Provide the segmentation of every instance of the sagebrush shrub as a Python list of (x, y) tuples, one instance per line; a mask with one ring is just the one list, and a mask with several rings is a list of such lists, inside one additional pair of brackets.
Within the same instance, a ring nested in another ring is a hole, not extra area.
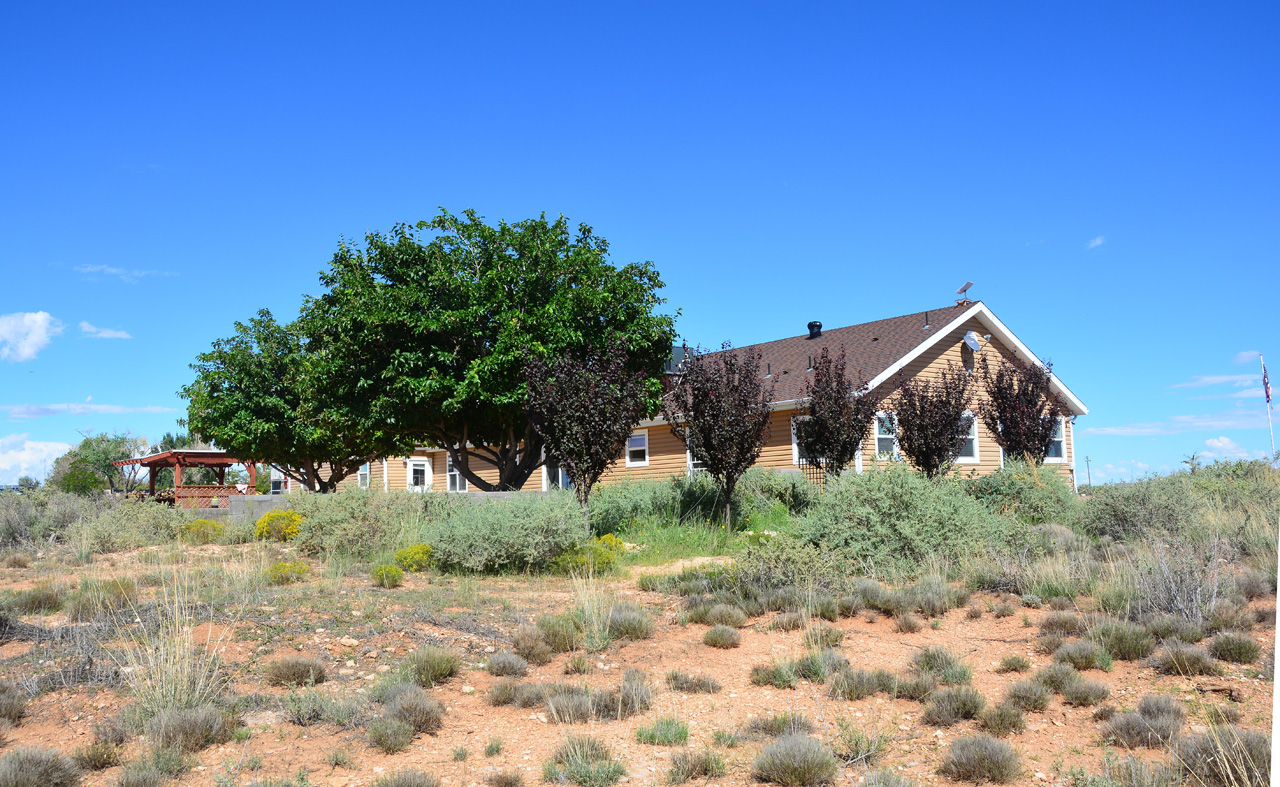
[(877, 676), (870, 672), (845, 668), (837, 671), (831, 676), (828, 693), (830, 697), (846, 700), (858, 700), (877, 693), (880, 689), (880, 683)]
[(1236, 575), (1235, 580), (1236, 589), (1248, 600), (1252, 601), (1269, 595), (1273, 592), (1272, 584), (1275, 578), (1260, 571), (1253, 569), (1247, 569)]
[(1205, 635), (1202, 627), (1175, 615), (1163, 614), (1150, 617), (1144, 622), (1144, 627), (1152, 636), (1161, 641), (1175, 639), (1187, 644), (1194, 644), (1203, 640)]
[(1030, 661), (1023, 656), (1014, 654), (1004, 657), (995, 671), (998, 673), (1021, 672), (1025, 672), (1029, 670), (1031, 665)]
[(272, 565), (265, 571), (265, 578), (269, 585), (284, 585), (304, 580), (310, 573), (310, 566), (303, 562), (279, 562)]
[(1053, 657), (1055, 662), (1066, 663), (1079, 670), (1089, 670), (1093, 669), (1110, 670), (1112, 663), (1111, 655), (1103, 648), (1093, 641), (1082, 640), (1065, 644), (1055, 651)]
[(1014, 683), (1007, 687), (1004, 702), (1025, 711), (1042, 711), (1047, 708), (1053, 694), (1052, 690), (1039, 681), (1033, 680), (1022, 680)]
[(838, 763), (827, 747), (816, 740), (804, 735), (786, 735), (765, 746), (753, 762), (752, 773), (756, 779), (788, 787), (809, 787), (830, 782), (838, 771)]
[(371, 744), (386, 754), (393, 754), (404, 750), (411, 744), (414, 734), (414, 728), (409, 724), (400, 720), (388, 718), (383, 718), (370, 723), (367, 729), (367, 733)]
[(940, 689), (931, 695), (922, 715), (921, 719), (924, 723), (941, 727), (950, 726), (962, 720), (976, 718), (985, 705), (985, 698), (974, 689), (967, 687)]
[(1218, 706), (1210, 706), (1205, 709), (1207, 722), (1211, 725), (1217, 726), (1234, 724), (1238, 723), (1241, 717), (1241, 712), (1236, 707), (1228, 705), (1222, 705)]
[(980, 783), (988, 781), (1001, 784), (1010, 782), (1017, 778), (1021, 771), (1020, 757), (1008, 743), (986, 735), (976, 735), (956, 740), (948, 751), (939, 769), (941, 773), (953, 779)]
[(179, 528), (177, 534), (180, 540), (193, 545), (206, 545), (214, 543), (223, 535), (225, 527), (221, 522), (205, 518), (200, 518), (189, 522)]
[(726, 604), (716, 604), (707, 611), (704, 622), (714, 625), (724, 625), (737, 628), (745, 625), (747, 618), (746, 613), (738, 607)]
[(1110, 691), (1106, 686), (1098, 682), (1082, 679), (1067, 684), (1062, 691), (1063, 699), (1067, 704), (1079, 707), (1089, 707), (1103, 701), (1109, 697)]
[(718, 693), (722, 687), (720, 683), (710, 676), (686, 673), (673, 669), (666, 674), (665, 679), (668, 687), (675, 691), (686, 693)]
[(1254, 663), (1260, 657), (1261, 649), (1257, 641), (1247, 634), (1232, 632), (1222, 632), (1215, 635), (1208, 646), (1208, 651), (1210, 655), (1219, 660), (1233, 663), (1246, 664)]
[(1151, 665), (1158, 671), (1165, 674), (1190, 676), (1197, 675), (1214, 675), (1220, 670), (1206, 649), (1197, 645), (1191, 645), (1175, 640), (1170, 640), (1151, 657)]
[(512, 649), (515, 654), (532, 664), (541, 665), (549, 663), (555, 652), (547, 640), (543, 627), (539, 626), (521, 626), (514, 633), (512, 637)]
[(26, 746), (14, 750), (0, 757), (0, 784), (4, 787), (73, 787), (81, 782), (80, 770), (70, 758), (54, 750)]
[(797, 676), (794, 668), (791, 663), (783, 662), (775, 662), (767, 665), (757, 665), (752, 668), (749, 675), (751, 684), (761, 686), (771, 686), (782, 689), (796, 688)]
[(1147, 695), (1139, 701), (1136, 712), (1126, 713), (1113, 716), (1104, 727), (1104, 735), (1129, 748), (1142, 746), (1158, 748), (1169, 743), (1179, 734), (1186, 717), (1186, 710), (1182, 704), (1170, 697), (1163, 695)]
[(895, 625), (895, 630), (900, 633), (916, 633), (920, 631), (923, 625), (918, 617), (913, 612), (905, 612), (894, 617)]
[(674, 785), (682, 784), (693, 779), (708, 779), (723, 776), (728, 771), (723, 758), (707, 749), (693, 751), (683, 750), (674, 752), (671, 757), (671, 764), (667, 776), (668, 783)]
[(485, 783), (490, 787), (523, 787), (524, 782), (522, 773), (517, 770), (507, 770), (503, 771), (496, 771), (488, 774), (485, 778)]
[(999, 619), (1010, 617), (1015, 614), (1015, 609), (1012, 604), (1006, 602), (1002, 602), (995, 605), (992, 610), (993, 616)]
[(209, 746), (225, 743), (231, 739), (236, 726), (236, 719), (226, 711), (213, 706), (204, 706), (196, 708), (178, 708), (162, 711), (147, 721), (145, 728), (149, 740), (159, 747), (189, 753), (195, 753)]
[(96, 743), (76, 749), (70, 757), (80, 769), (87, 771), (94, 771), (101, 770), (119, 765), (122, 760), (122, 753), (119, 747), (104, 743)]
[(1232, 726), (1214, 727), (1207, 733), (1188, 736), (1180, 741), (1177, 750), (1177, 759), (1184, 771), (1195, 783), (1211, 787), (1263, 787), (1271, 783), (1271, 738), (1265, 734)]
[(633, 603), (627, 602), (622, 602), (615, 605), (610, 612), (607, 625), (609, 636), (616, 639), (638, 640), (652, 638), (654, 631), (654, 622), (647, 610)]
[(460, 657), (452, 651), (438, 646), (427, 645), (409, 654), (403, 665), (408, 676), (420, 686), (430, 687), (443, 682), (457, 674), (461, 663)]
[(972, 669), (943, 646), (929, 646), (917, 652), (913, 659), (913, 669), (918, 674), (928, 674), (933, 676), (939, 684), (950, 686), (968, 684), (972, 677)]
[(811, 649), (832, 648), (839, 646), (845, 637), (843, 632), (825, 623), (820, 623), (808, 627), (803, 633), (802, 640), (804, 646)]
[(1025, 718), (1021, 709), (1015, 705), (1008, 703), (1002, 703), (984, 709), (979, 716), (983, 726), (991, 735), (1001, 738), (1014, 733), (1022, 732), (1026, 728)]
[(486, 668), (489, 673), (498, 676), (524, 676), (528, 670), (528, 662), (523, 658), (513, 653), (506, 651), (502, 651), (492, 655), (487, 661)]
[(815, 728), (813, 723), (804, 713), (792, 712), (785, 712), (771, 716), (756, 717), (749, 722), (747, 728), (750, 733), (757, 736), (776, 737), (788, 735), (803, 735), (812, 732)]
[(1068, 612), (1050, 612), (1042, 617), (1039, 626), (1042, 633), (1055, 634), (1066, 636), (1076, 635), (1084, 632), (1084, 627), (1079, 618), (1075, 614)]
[(269, 684), (275, 686), (293, 685), (298, 686), (317, 685), (325, 682), (327, 676), (324, 664), (317, 659), (303, 656), (286, 656), (271, 663), (266, 670), (266, 679)]
[(1032, 679), (1054, 692), (1062, 692), (1066, 685), (1081, 679), (1075, 667), (1065, 662), (1056, 662), (1038, 671)]
[(1033, 643), (1033, 647), (1036, 652), (1046, 655), (1051, 655), (1065, 643), (1065, 639), (1062, 636), (1054, 634), (1047, 634), (1036, 638)]
[(415, 733), (434, 733), (442, 728), (445, 711), (444, 704), (421, 689), (416, 688), (400, 693), (386, 704), (385, 718), (403, 722), (409, 725)]
[(782, 612), (776, 617), (771, 625), (772, 628), (784, 631), (792, 631), (801, 629), (806, 624), (808, 617), (805, 613), (799, 612)]
[(16, 686), (9, 683), (0, 683), (0, 719), (13, 725), (17, 725), (25, 713), (27, 702), (27, 696)]
[(376, 566), (371, 572), (371, 578), (375, 586), (389, 589), (397, 587), (403, 582), (404, 574), (403, 570), (396, 565), (388, 564)]
[(20, 592), (8, 600), (5, 604), (5, 608), (19, 614), (26, 615), (53, 612), (62, 608), (66, 594), (65, 589), (61, 586), (46, 582), (42, 582), (31, 588)]
[(965, 482), (966, 491), (994, 512), (1013, 517), (1028, 524), (1054, 523), (1068, 525), (1075, 523), (1081, 514), (1082, 502), (1069, 483), (1050, 465), (1029, 465), (1023, 461), (1010, 460), (997, 471)]
[(411, 769), (379, 777), (372, 783), (371, 787), (441, 787), (441, 781), (436, 777), (415, 769)]
[(1089, 627), (1088, 636), (1102, 646), (1115, 658), (1123, 660), (1138, 660), (1148, 657), (1156, 646), (1155, 638), (1142, 627), (1126, 621), (1108, 619)]
[(838, 651), (830, 647), (819, 651), (811, 651), (804, 656), (792, 662), (792, 669), (798, 676), (815, 683), (824, 683), (831, 674), (849, 668), (849, 661)]
[(585, 787), (607, 787), (617, 782), (627, 773), (625, 767), (615, 759), (607, 745), (592, 737), (569, 734), (543, 767), (543, 779), (552, 783), (570, 783)]
[(393, 557), (395, 564), (405, 571), (415, 573), (426, 571), (430, 567), (432, 548), (427, 544), (416, 544), (401, 549), (395, 552)]
[(111, 717), (95, 724), (93, 728), (93, 739), (95, 743), (100, 743), (118, 747), (124, 745), (128, 739), (128, 731), (122, 720), (117, 717)]
[(906, 678), (901, 678), (887, 674), (881, 677), (881, 684), (887, 694), (893, 697), (898, 697), (915, 701), (921, 701), (929, 697), (937, 688), (936, 679), (931, 675), (919, 675)]
[(420, 526), (415, 539), (432, 545), (432, 562), (443, 569), (486, 573), (545, 571), (560, 554), (574, 550), (591, 539), (590, 530), (574, 497), (568, 494), (549, 495), (518, 495), (506, 500), (445, 505), (434, 515), (419, 520)]
[(704, 634), (704, 643), (709, 646), (724, 649), (731, 649), (740, 646), (740, 634), (736, 629), (726, 626), (714, 626)]

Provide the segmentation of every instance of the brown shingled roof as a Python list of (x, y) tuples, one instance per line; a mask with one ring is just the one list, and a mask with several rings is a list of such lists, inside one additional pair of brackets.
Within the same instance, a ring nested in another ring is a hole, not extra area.
[(862, 377), (869, 381), (899, 360), (922, 342), (939, 332), (958, 316), (973, 306), (975, 301), (931, 310), (834, 329), (824, 329), (819, 338), (811, 339), (805, 334), (735, 349), (758, 351), (761, 355), (761, 369), (771, 371), (775, 385), (774, 401), (794, 400), (804, 396), (804, 386), (810, 357), (816, 359), (825, 345), (833, 356), (838, 354), (842, 344), (846, 352), (847, 366), (851, 378)]

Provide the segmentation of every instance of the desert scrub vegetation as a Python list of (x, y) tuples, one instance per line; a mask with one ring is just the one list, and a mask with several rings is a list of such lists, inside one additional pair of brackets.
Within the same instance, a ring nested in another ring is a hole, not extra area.
[(0, 758), (0, 784), (4, 787), (73, 787), (81, 782), (81, 771), (69, 757), (53, 750), (27, 746), (14, 749)]
[(392, 564), (383, 564), (375, 567), (371, 572), (371, 578), (374, 585), (381, 588), (392, 589), (397, 587), (403, 582), (404, 574), (403, 570), (397, 566)]
[(730, 649), (739, 647), (741, 639), (739, 632), (735, 629), (727, 626), (717, 625), (709, 629), (704, 635), (703, 642), (709, 646), (722, 649)]
[(1176, 759), (1191, 782), (1209, 787), (1262, 787), (1271, 783), (1271, 739), (1267, 735), (1233, 726), (1217, 726), (1204, 733), (1187, 736), (1180, 740), (1176, 749)]
[(1021, 758), (1008, 743), (987, 735), (976, 735), (956, 740), (949, 749), (939, 769), (942, 774), (954, 779), (979, 783), (990, 782), (1001, 784), (1012, 782), (1021, 774)]
[(270, 663), (265, 672), (265, 677), (268, 684), (275, 686), (300, 686), (317, 685), (325, 682), (327, 675), (325, 665), (317, 659), (311, 657), (297, 656), (287, 656)]
[(436, 777), (415, 769), (410, 769), (379, 777), (372, 783), (372, 787), (441, 787), (441, 781)]
[(264, 576), (269, 585), (285, 585), (305, 580), (310, 574), (311, 570), (309, 564), (299, 561), (279, 562), (272, 565), (265, 571)]
[(762, 686), (771, 686), (776, 688), (785, 689), (795, 688), (798, 681), (798, 676), (795, 669), (794, 662), (776, 661), (769, 664), (757, 665), (752, 667), (749, 674), (750, 681), (753, 685)]
[(1014, 733), (1019, 733), (1025, 730), (1026, 726), (1025, 719), (1022, 709), (1015, 705), (1007, 702), (985, 708), (978, 716), (984, 729), (991, 735), (998, 738), (1002, 738)]
[(1235, 632), (1222, 632), (1215, 635), (1209, 643), (1208, 652), (1213, 658), (1223, 661), (1241, 664), (1251, 664), (1257, 661), (1261, 653), (1261, 648), (1257, 641), (1247, 634)]
[(133, 580), (125, 577), (114, 577), (106, 579), (87, 578), (81, 582), (79, 588), (65, 599), (64, 608), (68, 620), (72, 622), (88, 622), (113, 615), (136, 603), (138, 596), (137, 587)]
[(401, 666), (404, 675), (417, 685), (428, 688), (448, 680), (457, 674), (461, 665), (461, 658), (451, 650), (437, 646), (427, 645), (409, 654)]
[(367, 728), (367, 735), (371, 745), (386, 754), (393, 754), (405, 750), (412, 742), (414, 735), (414, 728), (409, 724), (403, 721), (384, 717), (369, 724)]
[(1131, 661), (1138, 660), (1148, 657), (1156, 647), (1156, 640), (1144, 627), (1127, 621), (1112, 619), (1102, 619), (1088, 626), (1087, 636), (1102, 646), (1113, 658)]
[(394, 553), (393, 559), (395, 564), (404, 571), (412, 573), (417, 573), (425, 571), (430, 567), (432, 550), (429, 544), (414, 544), (398, 550)]
[(1103, 728), (1103, 736), (1127, 748), (1149, 747), (1160, 748), (1170, 743), (1179, 735), (1186, 718), (1186, 711), (1182, 704), (1168, 696), (1160, 695), (1147, 695), (1139, 701), (1136, 711), (1113, 715)]
[(1217, 674), (1221, 671), (1207, 650), (1199, 645), (1191, 645), (1175, 640), (1169, 641), (1151, 657), (1150, 662), (1153, 668), (1164, 674), (1189, 676)]
[(667, 784), (677, 785), (696, 779), (706, 780), (726, 775), (727, 768), (723, 758), (708, 749), (696, 750), (698, 751), (680, 750), (672, 754), (670, 767), (667, 774)]
[(806, 735), (816, 730), (813, 723), (804, 713), (794, 712), (785, 712), (774, 715), (758, 717), (751, 719), (747, 726), (747, 731), (755, 736), (764, 737), (776, 737), (790, 735)]
[(666, 684), (671, 690), (686, 693), (718, 693), (722, 687), (720, 682), (709, 676), (705, 675), (687, 673), (673, 669), (666, 674), (665, 679)]
[(671, 746), (683, 745), (688, 739), (689, 730), (687, 724), (678, 718), (670, 716), (656, 718), (652, 724), (638, 727), (636, 731), (636, 738), (638, 742), (652, 745)]
[(508, 651), (501, 651), (490, 656), (486, 664), (486, 670), (491, 674), (497, 676), (524, 676), (528, 670), (528, 663), (524, 658)]
[(581, 787), (607, 787), (619, 781), (626, 773), (625, 767), (615, 758), (607, 745), (593, 737), (569, 734), (543, 766), (543, 779), (551, 784), (575, 784)]
[(424, 733), (433, 734), (442, 728), (445, 709), (444, 704), (416, 686), (404, 686), (385, 703), (384, 719), (406, 723), (415, 733)]
[(1030, 662), (1026, 657), (1015, 654), (1003, 657), (995, 671), (1002, 674), (1013, 672), (1025, 672), (1029, 670), (1031, 666)]
[(941, 727), (951, 726), (962, 720), (976, 719), (985, 706), (985, 698), (974, 689), (967, 687), (940, 689), (931, 695), (920, 718), (926, 724)]
[(514, 632), (511, 643), (513, 652), (518, 656), (533, 664), (542, 665), (549, 663), (556, 652), (549, 643), (542, 626), (522, 626)]
[(1077, 670), (1091, 670), (1095, 669), (1109, 671), (1112, 667), (1113, 661), (1108, 651), (1091, 640), (1080, 640), (1062, 645), (1053, 653), (1054, 662), (1069, 664)]
[(932, 676), (937, 683), (946, 686), (969, 684), (972, 678), (972, 669), (946, 648), (939, 646), (930, 646), (922, 649), (913, 657), (912, 670), (915, 674)]
[(1025, 711), (1043, 711), (1048, 707), (1053, 695), (1053, 690), (1042, 682), (1035, 680), (1024, 680), (1013, 683), (1006, 688), (1004, 703)]
[(254, 531), (254, 537), (260, 540), (273, 540), (281, 542), (287, 542), (298, 536), (303, 520), (302, 515), (295, 511), (286, 509), (269, 511), (257, 520)]
[(831, 782), (838, 769), (838, 763), (828, 748), (820, 742), (806, 735), (790, 734), (779, 738), (765, 746), (753, 761), (751, 774), (760, 781), (777, 784), (783, 787), (807, 787)]
[(609, 636), (614, 639), (640, 640), (652, 637), (654, 632), (654, 623), (651, 615), (642, 607), (630, 602), (621, 602), (614, 605), (607, 618), (607, 631)]
[(149, 740), (162, 748), (188, 753), (198, 752), (208, 747), (230, 741), (237, 724), (235, 716), (225, 709), (210, 705), (198, 707), (176, 708), (161, 711), (146, 722), (145, 730)]
[(24, 692), (15, 685), (3, 681), (0, 685), (0, 721), (16, 726), (26, 712), (27, 698)]

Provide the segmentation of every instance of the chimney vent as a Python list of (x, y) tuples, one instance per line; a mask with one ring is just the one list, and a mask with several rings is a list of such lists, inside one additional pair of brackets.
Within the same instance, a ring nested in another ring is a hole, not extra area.
[(822, 327), (822, 323), (819, 321), (812, 321), (808, 323), (809, 339), (815, 339), (821, 337)]

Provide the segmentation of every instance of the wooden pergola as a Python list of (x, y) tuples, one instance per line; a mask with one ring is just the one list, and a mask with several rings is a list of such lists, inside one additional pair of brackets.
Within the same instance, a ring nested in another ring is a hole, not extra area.
[[(210, 508), (213, 500), (246, 495), (256, 488), (256, 464), (252, 461), (235, 458), (220, 450), (214, 449), (175, 449), (147, 456), (113, 462), (115, 466), (140, 465), (148, 469), (149, 483), (149, 495), (156, 497), (156, 472), (162, 468), (172, 468), (174, 472), (174, 505), (183, 508)], [(215, 472), (219, 484), (183, 485), (183, 468), (206, 468)], [(236, 485), (225, 485), (225, 475), (227, 468), (240, 463), (247, 467), (249, 479), (246, 490), (242, 490)]]

